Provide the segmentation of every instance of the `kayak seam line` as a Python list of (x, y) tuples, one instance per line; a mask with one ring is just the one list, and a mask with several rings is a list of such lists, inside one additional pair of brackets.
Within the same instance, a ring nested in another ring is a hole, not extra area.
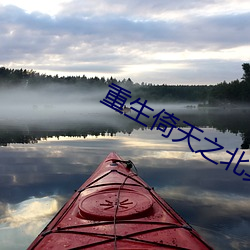
[[(117, 185), (121, 185), (121, 183), (117, 183), (119, 182), (115, 183), (108, 183), (100, 184), (88, 187), (89, 188), (93, 188), (105, 186)], [(123, 185), (130, 186), (136, 186), (140, 187), (142, 186), (138, 184), (128, 183), (126, 185), (126, 183)], [(78, 192), (81, 191), (80, 192), (85, 190), (87, 188), (84, 188), (84, 189), (78, 191)]]
[[(174, 224), (172, 225), (165, 226), (161, 227), (157, 227), (152, 229), (142, 230), (144, 231), (138, 231), (124, 236), (118, 235), (118, 237), (123, 238), (125, 238), (133, 236), (139, 235), (156, 231), (161, 230), (178, 229), (183, 229), (189, 231), (185, 226), (179, 226)], [(46, 236), (47, 234), (58, 233), (81, 234), (93, 235), (104, 236), (111, 236), (113, 237), (115, 235), (109, 234), (94, 233), (90, 232), (76, 231), (65, 230), (65, 228), (57, 228), (59, 229), (48, 231), (46, 232)]]
[[(70, 202), (66, 202), (63, 206), (56, 214), (50, 222), (43, 230), (40, 235), (41, 235), (40, 239), (36, 242), (36, 244), (34, 240), (34, 247), (33, 245), (32, 249), (35, 249), (40, 243), (47, 234), (51, 234), (49, 233), (52, 232), (53, 229), (48, 231), (46, 231), (47, 228), (51, 226), (51, 228), (54, 228), (65, 215), (67, 212), (72, 206), (76, 201), (80, 194), (75, 192), (76, 196), (73, 201), (69, 204), (69, 205), (67, 208), (66, 205)], [(53, 223), (53, 222), (56, 218), (62, 211), (64, 213), (58, 218), (54, 224)], [(63, 211), (64, 209), (66, 210), (64, 211)], [(66, 207), (66, 209), (65, 208)]]
[(110, 171), (106, 173), (94, 180), (85, 187), (84, 189), (87, 188), (96, 182), (108, 175), (113, 171), (111, 169)]
[[(179, 226), (179, 225), (171, 223), (164, 222), (152, 221), (135, 221), (123, 220), (119, 220), (115, 222), (118, 224), (143, 224), (156, 225), (160, 225)], [(66, 227), (58, 227), (59, 230), (78, 228), (93, 226), (101, 226), (106, 225), (113, 224), (113, 221), (105, 221), (103, 222), (94, 223), (83, 225), (72, 226)]]
[[(157, 195), (155, 195), (155, 193), (150, 190), (149, 191), (149, 192), (160, 205), (166, 210), (181, 224), (183, 224), (182, 220), (181, 222), (180, 219), (172, 212), (175, 210), (172, 211), (167, 207)], [(189, 225), (191, 229), (192, 227), (181, 217), (180, 217), (184, 222), (188, 224), (188, 227)], [(165, 201), (166, 204), (171, 208), (172, 208), (169, 204)], [(175, 213), (178, 215), (178, 214), (176, 211)]]
[[(127, 240), (129, 240), (142, 242), (150, 244), (157, 245), (164, 247), (168, 247), (176, 249), (180, 249), (187, 250), (187, 248), (180, 247), (166, 244), (155, 242), (142, 240), (140, 239), (132, 238), (135, 236), (140, 236), (140, 235), (149, 233), (161, 230), (177, 229), (181, 229), (188, 230), (184, 227), (180, 226), (174, 226), (168, 227), (164, 226), (166, 227), (159, 227), (152, 229), (136, 232), (126, 235), (117, 235), (117, 240), (129, 239)], [(108, 243), (113, 241), (114, 235), (106, 234), (100, 234), (88, 232), (68, 231), (56, 231), (52, 233), (62, 233), (77, 234), (92, 235), (97, 236), (101, 236), (112, 237), (112, 239), (107, 239), (103, 241), (95, 242), (84, 246), (80, 246), (75, 248), (71, 248), (71, 250), (81, 249), (82, 247), (86, 248), (91, 247), (97, 245)]]
[(207, 242), (202, 239), (199, 235), (187, 221), (182, 218), (183, 217), (176, 212), (178, 211), (176, 211), (166, 202), (165, 202), (172, 210), (172, 211), (166, 207), (166, 205), (162, 202), (160, 198), (154, 194), (150, 189), (149, 191), (150, 193), (159, 203), (161, 205), (171, 214), (177, 219), (180, 223), (182, 223), (176, 216), (174, 213), (176, 213), (186, 224), (185, 226), (191, 229), (189, 229), (189, 230), (192, 235), (207, 246), (209, 249), (214, 249), (212, 248), (210, 247), (212, 246), (209, 246)]
[[(104, 174), (87, 185), (85, 188), (78, 190), (78, 192), (81, 192), (89, 188), (96, 187), (91, 185), (95, 184), (94, 183), (109, 175), (110, 173), (115, 172), (116, 172), (121, 175), (127, 177), (127, 175), (115, 169), (114, 169)], [(130, 176), (128, 176), (128, 178), (134, 181), (139, 184), (139, 186), (143, 187), (148, 190), (152, 190), (153, 188), (149, 186), (144, 185), (143, 183), (138, 180), (137, 180)], [(139, 176), (136, 173), (132, 172), (134, 174), (132, 175)], [(99, 184), (100, 186), (104, 184)], [(121, 182), (120, 184), (122, 184)]]

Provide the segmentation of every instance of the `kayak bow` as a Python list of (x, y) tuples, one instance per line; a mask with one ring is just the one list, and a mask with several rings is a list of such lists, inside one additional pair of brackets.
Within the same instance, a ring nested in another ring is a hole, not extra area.
[(125, 161), (115, 153), (110, 153), (91, 176), (74, 194), (71, 198), (37, 237), (28, 249), (106, 249), (151, 249), (190, 249), (194, 250), (203, 249), (212, 249), (188, 223), (174, 211), (172, 207), (168, 204), (131, 169), (135, 166), (131, 161)]

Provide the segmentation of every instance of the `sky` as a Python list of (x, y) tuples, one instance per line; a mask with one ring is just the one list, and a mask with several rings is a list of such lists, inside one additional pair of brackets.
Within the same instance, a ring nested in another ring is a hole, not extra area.
[(103, 77), (107, 78), (114, 77), (120, 80), (130, 78), (135, 82), (141, 82), (157, 84), (216, 84), (225, 81), (229, 82), (236, 79), (240, 79), (243, 75), (242, 64), (250, 61), (250, 0), (244, 0), (224, 0), (180, 0), (176, 1), (164, 0), (128, 0), (124, 1), (110, 0), (45, 0), (41, 1), (27, 0), (0, 0), (0, 67), (19, 69), (32, 69), (40, 73), (63, 76), (72, 76)]

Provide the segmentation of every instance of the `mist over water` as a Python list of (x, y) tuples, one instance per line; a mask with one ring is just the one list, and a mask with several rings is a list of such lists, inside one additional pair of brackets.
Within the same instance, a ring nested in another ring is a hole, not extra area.
[[(156, 115), (164, 109), (167, 113), (175, 115), (180, 120), (176, 123), (178, 127), (188, 127), (183, 121), (185, 121), (199, 127), (213, 127), (223, 132), (227, 129), (231, 132), (242, 135), (243, 141), (242, 148), (249, 148), (250, 140), (250, 133), (249, 128), (245, 125), (250, 123), (250, 109), (243, 110), (239, 109), (234, 110), (221, 108), (215, 109), (198, 108), (198, 103), (155, 103), (148, 100), (142, 112), (148, 115), (139, 114), (134, 109), (128, 114), (131, 118), (117, 112), (99, 101), (105, 99), (110, 89), (108, 85), (106, 90), (91, 89), (74, 86), (59, 84), (53, 84), (42, 87), (31, 88), (23, 86), (19, 88), (1, 89), (0, 94), (0, 142), (2, 146), (12, 142), (16, 143), (34, 141), (51, 136), (78, 136), (97, 135), (108, 133), (115, 134), (122, 131), (129, 134), (135, 129), (152, 129), (153, 124), (157, 126), (155, 123)], [(126, 106), (139, 110), (142, 108), (140, 104), (136, 103), (132, 105), (129, 104), (136, 99), (132, 97), (127, 99)], [(144, 103), (145, 99), (141, 96), (140, 102)], [(12, 135), (8, 135), (5, 131), (9, 131)], [(139, 123), (141, 122), (147, 125), (147, 127)]]
[[(108, 109), (103, 106), (103, 104), (99, 104), (99, 101), (104, 99), (110, 89), (108, 87), (106, 91), (95, 89), (97, 90), (88, 90), (70, 86), (53, 84), (48, 86), (30, 89), (31, 88), (20, 88), (0, 89), (0, 101), (1, 115), (11, 115), (11, 117), (19, 116), (18, 112), (10, 114), (9, 110), (12, 109), (12, 110), (17, 109), (31, 111), (37, 110), (41, 111), (44, 109), (45, 113), (48, 112), (53, 112), (53, 110), (56, 115), (56, 111), (71, 111), (77, 113), (85, 112), (96, 113), (94, 112), (102, 113)], [(167, 105), (169, 109), (173, 109), (186, 108), (184, 107), (190, 103), (174, 103), (172, 104), (168, 103)], [(162, 109), (166, 103), (153, 103), (148, 100), (147, 106), (158, 109)], [(126, 105), (129, 106), (129, 102), (134, 101), (133, 97), (127, 99)], [(142, 102), (145, 100), (142, 95), (140, 102)], [(33, 115), (37, 114), (37, 112), (31, 113), (29, 114)], [(136, 107), (137, 103), (132, 106)]]
[(6, 89), (0, 91), (0, 122), (6, 122), (10, 121), (14, 122), (37, 122), (48, 121), (52, 122), (64, 120), (75, 120), (82, 121), (90, 119), (90, 114), (106, 115), (110, 113), (109, 109), (102, 105), (99, 101), (105, 97), (105, 93), (97, 90), (95, 91), (86, 91), (68, 86), (51, 85), (46, 87), (33, 89), (24, 88)]
[[(109, 87), (106, 91), (95, 89), (96, 90), (91, 90), (58, 84), (53, 84), (51, 85), (46, 85), (45, 87), (31, 88), (24, 87), (20, 88), (1, 89), (0, 94), (0, 125), (9, 125), (12, 127), (18, 127), (26, 125), (47, 126), (57, 126), (62, 127), (70, 123), (75, 123), (104, 124), (119, 128), (121, 125), (121, 115), (123, 120), (128, 120), (133, 121), (116, 112), (111, 108), (99, 102), (105, 98), (109, 90)], [(163, 109), (170, 113), (177, 112), (181, 110), (185, 112), (185, 108), (187, 104), (181, 103), (169, 104), (159, 104), (148, 101), (147, 106), (154, 109), (154, 112), (144, 107), (143, 113), (145, 113), (152, 117), (158, 112)], [(128, 99), (126, 105), (131, 108), (130, 102), (134, 101), (134, 98)], [(135, 118), (137, 114), (133, 109), (129, 115)], [(138, 104), (133, 104), (133, 108), (138, 109), (142, 107)], [(140, 101), (144, 102), (143, 95)], [(142, 115), (140, 119), (146, 118)]]

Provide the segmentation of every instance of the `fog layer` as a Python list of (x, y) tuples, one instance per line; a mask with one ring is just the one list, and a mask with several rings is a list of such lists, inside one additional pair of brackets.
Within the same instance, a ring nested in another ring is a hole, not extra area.
[(10, 121), (14, 122), (27, 121), (25, 122), (51, 120), (49, 121), (68, 120), (83, 120), (91, 114), (106, 114), (110, 113), (109, 109), (99, 102), (106, 96), (106, 93), (98, 91), (89, 91), (60, 85), (53, 85), (51, 86), (42, 88), (34, 89), (23, 88), (7, 89), (1, 90), (0, 95), (0, 122), (6, 122)]

